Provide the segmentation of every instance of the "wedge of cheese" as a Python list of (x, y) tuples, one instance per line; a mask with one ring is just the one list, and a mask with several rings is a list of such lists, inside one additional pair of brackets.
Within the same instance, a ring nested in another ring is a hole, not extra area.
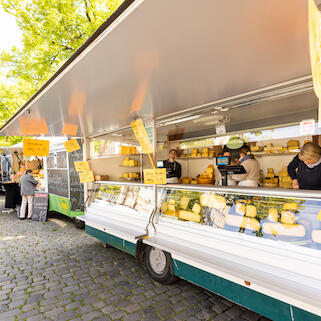
[(185, 196), (183, 196), (180, 201), (180, 207), (185, 210), (186, 209), (187, 209), (190, 199), (191, 198), (189, 198)]
[(253, 205), (247, 205), (246, 208), (246, 214), (244, 214), (248, 217), (255, 217), (257, 213), (256, 207)]
[(278, 212), (276, 208), (270, 208), (268, 211), (268, 220), (271, 222), (278, 222)]
[(199, 223), (200, 221), (200, 215), (196, 213), (184, 210), (179, 210), (179, 214), (178, 214), (180, 219), (184, 219), (185, 220), (197, 222)]

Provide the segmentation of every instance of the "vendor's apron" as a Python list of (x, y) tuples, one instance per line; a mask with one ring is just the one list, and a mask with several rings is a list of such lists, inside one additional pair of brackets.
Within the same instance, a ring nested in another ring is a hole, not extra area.
[(167, 178), (167, 184), (178, 184), (178, 178), (176, 177), (170, 177), (172, 178)]
[(240, 181), (238, 184), (238, 186), (249, 187), (258, 187), (258, 182), (257, 182), (253, 180), (242, 180), (244, 181)]

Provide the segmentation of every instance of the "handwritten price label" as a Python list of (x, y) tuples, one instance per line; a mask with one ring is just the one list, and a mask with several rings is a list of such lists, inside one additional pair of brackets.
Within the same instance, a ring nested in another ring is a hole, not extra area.
[(93, 172), (92, 171), (89, 171), (85, 172), (79, 172), (80, 183), (82, 183), (93, 182), (94, 180)]
[(131, 123), (132, 128), (136, 138), (138, 141), (142, 149), (142, 152), (145, 153), (153, 153), (153, 147), (151, 143), (146, 130), (143, 123), (142, 119), (139, 119)]
[(86, 172), (90, 171), (89, 163), (86, 161), (75, 161), (74, 163), (76, 171), (79, 172)]
[(158, 169), (160, 168), (157, 168), (153, 169), (145, 169), (144, 172), (144, 183), (147, 184), (165, 184), (167, 183), (166, 176), (166, 169), (164, 168)]
[(48, 156), (49, 154), (49, 141), (45, 140), (23, 139), (23, 152), (24, 156)]
[(64, 143), (65, 148), (68, 153), (75, 151), (80, 149), (80, 146), (77, 140), (75, 139), (71, 139), (73, 140), (69, 140)]

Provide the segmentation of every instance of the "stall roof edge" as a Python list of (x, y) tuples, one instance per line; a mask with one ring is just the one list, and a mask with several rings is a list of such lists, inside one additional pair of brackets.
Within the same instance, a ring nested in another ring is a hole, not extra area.
[(112, 15), (107, 18), (105, 22), (103, 22), (91, 36), (81, 45), (63, 65), (43, 84), (41, 88), (38, 89), (34, 95), (30, 97), (24, 105), (11, 117), (7, 121), (0, 129), (0, 133), (9, 125), (11, 121), (15, 119), (18, 115), (26, 109), (30, 103), (44, 91), (63, 71), (83, 52), (108, 28), (112, 23), (136, 1), (138, 0), (125, 0), (115, 11)]

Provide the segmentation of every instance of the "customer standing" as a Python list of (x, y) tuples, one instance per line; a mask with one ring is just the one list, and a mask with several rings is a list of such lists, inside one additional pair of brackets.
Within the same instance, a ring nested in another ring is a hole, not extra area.
[(288, 166), (288, 172), (293, 181), (292, 185), (294, 189), (300, 189), (321, 190), (321, 147), (311, 142), (308, 142), (303, 145), (299, 154), (292, 160)]
[(31, 219), (33, 210), (33, 204), (35, 192), (35, 189), (38, 183), (31, 175), (32, 171), (31, 170), (27, 170), (25, 174), (21, 176), (19, 186), (20, 184), (22, 200), (20, 215), (20, 219), (24, 219), (25, 217), (26, 207), (28, 202), (28, 219)]

